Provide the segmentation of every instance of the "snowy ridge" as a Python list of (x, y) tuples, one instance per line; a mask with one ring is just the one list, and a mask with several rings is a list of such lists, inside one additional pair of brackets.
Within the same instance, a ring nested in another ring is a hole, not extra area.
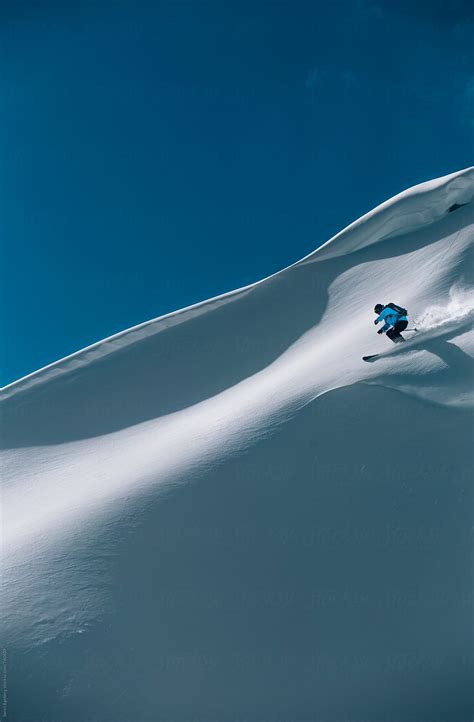
[[(448, 213), (453, 205), (465, 206), (474, 199), (474, 167), (416, 186), (395, 196), (369, 212), (332, 238), (315, 251), (291, 266), (338, 257), (404, 233), (412, 232), (436, 222)], [(47, 379), (68, 372), (149, 336), (158, 333), (233, 300), (253, 287), (283, 273), (288, 269), (284, 269), (256, 283), (189, 306), (132, 327), (78, 351), (0, 389), (0, 399), (28, 388)]]
[[(458, 600), (468, 593), (470, 573), (464, 535), (470, 535), (469, 493), (473, 355), (472, 245), (474, 220), (474, 167), (406, 190), (367, 214), (304, 259), (262, 281), (134, 327), (61, 360), (2, 389), (2, 454), (5, 590), (3, 603), (7, 644), (15, 656), (19, 690), (12, 718), (28, 722), (54, 719), (63, 722), (184, 720), (343, 719), (343, 697), (358, 718), (378, 722), (386, 717), (383, 705), (389, 689), (396, 718), (454, 719), (440, 710), (432, 668), (416, 669), (419, 680), (396, 678), (382, 655), (424, 651), (433, 659), (438, 641), (450, 652), (442, 667), (443, 679), (459, 679), (452, 667), (468, 656), (469, 641), (462, 632), (470, 608)], [(457, 572), (457, 591), (441, 624), (437, 614), (381, 602), (379, 589), (427, 594)], [(373, 305), (392, 301), (402, 304), (421, 331), (415, 342), (396, 348), (375, 333)], [(353, 659), (336, 685), (327, 675), (331, 660)], [(373, 619), (381, 621), (379, 640), (367, 641)], [(384, 353), (377, 363), (365, 364), (362, 355)], [(407, 690), (415, 686), (420, 697), (413, 708)], [(467, 705), (462, 686), (450, 696)], [(329, 588), (333, 597), (329, 607), (319, 602)], [(400, 526), (410, 542), (393, 541)], [(363, 651), (369, 661), (364, 666), (353, 650)], [(371, 541), (361, 552), (360, 533)]]
[(474, 168), (472, 167), (428, 182), (422, 183), (404, 191), (383, 203), (353, 223), (319, 248), (310, 257), (334, 258), (342, 254), (355, 251), (378, 242), (404, 234), (410, 233), (439, 220), (455, 205), (461, 206), (470, 203), (474, 197), (473, 185), (474, 179)]

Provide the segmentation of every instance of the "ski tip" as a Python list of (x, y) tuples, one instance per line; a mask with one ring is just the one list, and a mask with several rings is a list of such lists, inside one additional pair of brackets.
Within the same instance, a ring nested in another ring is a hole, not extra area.
[(363, 360), (367, 362), (370, 362), (378, 358), (378, 354), (373, 354), (375, 355), (370, 355), (362, 357), (362, 361)]

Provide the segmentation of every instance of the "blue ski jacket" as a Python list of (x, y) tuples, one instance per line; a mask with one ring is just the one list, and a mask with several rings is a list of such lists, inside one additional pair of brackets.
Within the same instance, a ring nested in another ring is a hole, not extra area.
[(377, 325), (379, 322), (384, 321), (384, 325), (380, 331), (387, 331), (390, 327), (390, 326), (394, 326), (398, 321), (404, 320), (408, 320), (406, 315), (400, 315), (395, 312), (392, 308), (386, 306), (377, 318), (374, 323)]

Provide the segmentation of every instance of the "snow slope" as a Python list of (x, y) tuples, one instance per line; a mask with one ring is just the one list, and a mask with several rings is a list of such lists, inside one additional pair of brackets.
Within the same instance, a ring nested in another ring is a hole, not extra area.
[[(6, 580), (3, 596), (5, 642), (9, 655), (9, 719), (25, 721), (294, 720), (470, 720), (472, 555), (470, 551), (473, 333), (472, 261), (474, 173), (473, 167), (407, 190), (368, 213), (304, 259), (263, 281), (132, 328), (61, 360), (2, 389), (3, 560)], [(373, 304), (392, 301), (405, 305), (420, 332), (414, 341), (395, 349), (373, 329)], [(362, 362), (363, 354), (384, 353), (373, 365)]]

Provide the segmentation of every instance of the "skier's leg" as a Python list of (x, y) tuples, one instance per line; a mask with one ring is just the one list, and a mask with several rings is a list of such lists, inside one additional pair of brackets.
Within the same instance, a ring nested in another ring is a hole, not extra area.
[(395, 326), (386, 331), (386, 336), (389, 338), (395, 343), (399, 342), (399, 339), (403, 339), (397, 331)]
[(404, 320), (400, 320), (402, 321), (398, 321), (395, 325), (395, 329), (397, 332), (399, 337), (398, 342), (402, 341), (402, 342), (406, 340), (400, 333), (406, 329), (408, 325), (408, 321)]
[(394, 343), (404, 342), (405, 340), (401, 335), (401, 331), (406, 330), (408, 323), (407, 321), (397, 321), (393, 328), (389, 329), (386, 334)]

